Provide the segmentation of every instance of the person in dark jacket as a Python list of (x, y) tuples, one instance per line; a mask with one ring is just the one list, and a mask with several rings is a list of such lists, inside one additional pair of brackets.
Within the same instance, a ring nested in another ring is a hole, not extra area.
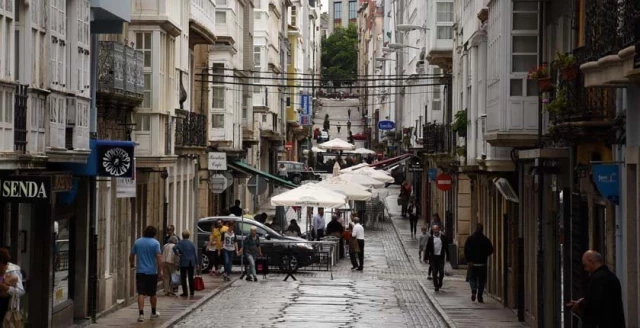
[(433, 281), (436, 292), (442, 287), (443, 282), (445, 261), (449, 259), (448, 249), (449, 239), (440, 231), (440, 227), (436, 224), (432, 228), (433, 235), (428, 238), (426, 252), (429, 258), (430, 264), (433, 270)]
[[(194, 282), (194, 269), (197, 264), (197, 251), (195, 246), (192, 241), (189, 240), (190, 234), (188, 230), (182, 232), (183, 240), (180, 240), (173, 249), (174, 253), (179, 256), (179, 263), (181, 282), (183, 293), (179, 296), (185, 297), (189, 296), (188, 290), (190, 291), (190, 295), (194, 296), (195, 289)], [(187, 290), (187, 281), (189, 286)]]
[(604, 263), (602, 255), (596, 251), (590, 250), (583, 255), (582, 259), (583, 267), (590, 274), (588, 285), (583, 298), (569, 302), (566, 306), (571, 308), (576, 313), (581, 315), (583, 323), (583, 327), (590, 328), (625, 328), (624, 310), (622, 300), (621, 285), (618, 278), (609, 269)]
[(339, 257), (340, 259), (344, 258), (344, 243), (343, 234), (345, 229), (338, 219), (338, 215), (333, 215), (331, 221), (327, 225), (326, 234), (330, 236), (334, 236), (339, 238), (339, 249), (340, 253)]
[(472, 293), (471, 298), (472, 302), (476, 300), (476, 296), (479, 303), (483, 303), (483, 294), (487, 277), (487, 260), (494, 250), (491, 242), (483, 233), (483, 224), (478, 223), (476, 227), (476, 231), (468, 238), (465, 244), (464, 249), (465, 258), (467, 259), (470, 270), (469, 281)]

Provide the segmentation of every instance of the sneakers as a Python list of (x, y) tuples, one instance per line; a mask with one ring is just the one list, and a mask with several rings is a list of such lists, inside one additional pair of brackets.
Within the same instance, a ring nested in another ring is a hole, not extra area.
[(244, 279), (246, 279), (246, 281), (252, 281), (253, 280), (252, 277), (248, 276)]
[(156, 313), (155, 314), (151, 314), (150, 318), (152, 319), (159, 318), (160, 316), (160, 312), (156, 311)]
[(144, 315), (142, 314), (140, 314), (137, 320), (137, 322), (144, 322), (145, 318), (144, 320)]
[(258, 279), (255, 275), (253, 278), (254, 283), (255, 282), (259, 281), (258, 280)]

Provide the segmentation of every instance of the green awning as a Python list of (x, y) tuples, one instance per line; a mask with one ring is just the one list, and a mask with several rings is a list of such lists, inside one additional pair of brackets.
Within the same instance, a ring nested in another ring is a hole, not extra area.
[(262, 177), (270, 183), (278, 185), (287, 188), (293, 189), (299, 186), (291, 182), (257, 169), (246, 163), (241, 161), (235, 161), (227, 164), (233, 169), (252, 175), (258, 175)]

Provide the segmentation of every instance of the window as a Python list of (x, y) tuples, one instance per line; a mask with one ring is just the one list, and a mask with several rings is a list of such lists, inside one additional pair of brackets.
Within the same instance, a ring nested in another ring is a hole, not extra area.
[(535, 2), (513, 2), (513, 22), (511, 39), (512, 43), (512, 65), (511, 69), (513, 73), (526, 73), (528, 70), (537, 65), (538, 35), (538, 4)]
[(293, 6), (290, 9), (290, 25), (294, 27), (297, 26), (297, 7)]
[(228, 5), (227, 0), (217, 0), (216, 3), (217, 6), (226, 6)]
[(214, 63), (212, 68), (213, 76), (212, 99), (212, 108), (225, 109), (225, 96), (224, 75), (225, 71), (224, 64), (220, 63)]
[(342, 2), (338, 1), (339, 2), (334, 2), (334, 21), (337, 20), (341, 20), (342, 18)]
[(151, 108), (151, 98), (152, 92), (151, 77), (151, 73), (144, 73), (144, 84), (143, 93), (144, 97), (143, 98), (143, 102), (141, 106), (143, 108)]
[(226, 24), (226, 11), (216, 11), (215, 16), (215, 23), (218, 24)]
[(267, 122), (267, 116), (266, 114), (262, 114), (262, 122), (265, 123)]
[(136, 35), (136, 49), (142, 51), (144, 54), (144, 68), (151, 68), (152, 60), (152, 33), (148, 32), (137, 32)]
[(51, 64), (49, 68), (51, 75), (51, 84), (64, 88), (66, 87), (66, 53), (66, 22), (67, 18), (66, 13), (66, 0), (51, 0), (50, 24), (51, 34), (51, 41), (50, 62)]
[(355, 21), (357, 18), (357, 1), (349, 1), (348, 6), (349, 4), (349, 20), (351, 21)]
[(261, 79), (261, 73), (260, 73), (262, 69), (261, 63), (262, 47), (260, 46), (255, 46), (254, 49), (254, 80), (253, 78), (254, 84), (254, 93), (258, 93), (261, 92), (261, 85), (260, 87)]
[(142, 132), (146, 132), (150, 131), (150, 116), (148, 115), (137, 114), (136, 117), (136, 123), (135, 130), (138, 131)]
[(76, 79), (77, 84), (76, 86), (76, 90), (81, 93), (88, 95), (90, 83), (89, 69), (90, 65), (90, 27), (89, 29), (90, 4), (88, 0), (82, 0), (78, 3), (77, 14), (77, 19), (78, 29), (77, 33), (78, 41), (78, 59), (76, 65), (77, 76)]
[[(54, 271), (54, 281), (59, 282), (68, 281), (72, 264), (70, 255), (72, 250), (70, 246), (70, 227), (72, 227), (71, 218), (68, 217), (63, 219), (59, 219), (54, 222), (54, 234), (55, 242), (54, 263), (53, 267)], [(52, 295), (54, 308), (57, 306), (62, 304), (69, 299), (69, 283), (55, 283)]]
[(212, 128), (224, 128), (224, 114), (212, 114)]
[(453, 2), (437, 2), (436, 5), (437, 12), (436, 21), (437, 28), (436, 29), (436, 35), (437, 39), (453, 39)]

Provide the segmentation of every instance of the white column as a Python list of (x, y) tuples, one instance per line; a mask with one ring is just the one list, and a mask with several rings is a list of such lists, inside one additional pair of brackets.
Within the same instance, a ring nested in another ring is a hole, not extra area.
[(104, 252), (105, 266), (105, 277), (110, 277), (110, 265), (111, 257), (110, 253), (111, 243), (111, 226), (112, 214), (111, 210), (112, 206), (112, 187), (111, 178), (107, 178), (105, 185), (106, 194), (105, 201), (105, 248)]

